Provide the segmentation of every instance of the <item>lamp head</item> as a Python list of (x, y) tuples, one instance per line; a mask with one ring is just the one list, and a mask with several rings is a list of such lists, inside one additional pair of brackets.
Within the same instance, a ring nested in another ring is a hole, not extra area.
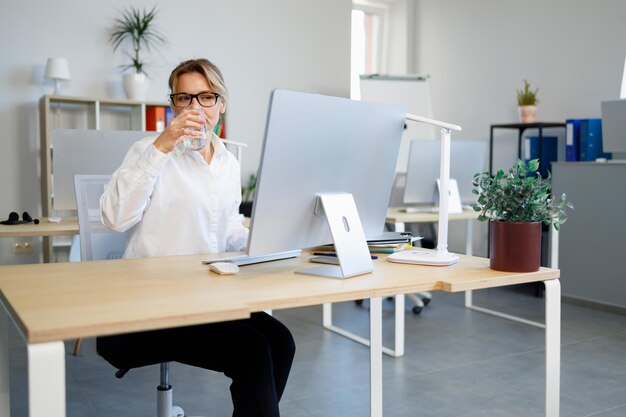
[(55, 88), (53, 94), (57, 94), (59, 90), (61, 80), (71, 80), (69, 65), (67, 59), (61, 58), (48, 58), (45, 71), (44, 78), (52, 80), (55, 82)]

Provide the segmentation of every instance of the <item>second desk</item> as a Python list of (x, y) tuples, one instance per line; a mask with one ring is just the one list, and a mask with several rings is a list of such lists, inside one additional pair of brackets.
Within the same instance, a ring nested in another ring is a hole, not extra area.
[[(440, 219), (435, 207), (431, 208), (424, 207), (421, 211), (407, 211), (407, 207), (393, 207), (388, 209), (386, 217), (386, 222), (394, 225), (394, 230), (398, 232), (404, 232), (406, 223), (433, 223)], [(405, 294), (399, 294), (394, 297), (395, 312), (394, 313), (394, 348), (383, 347), (383, 352), (392, 357), (403, 357), (405, 348), (405, 327), (404, 323), (405, 305)], [(464, 209), (462, 213), (449, 214), (449, 221), (466, 221), (466, 233), (465, 254), (471, 256), (473, 252), (472, 248), (473, 232), (473, 221), (477, 219), (478, 213), (471, 209)], [(327, 329), (362, 344), (366, 345), (370, 344), (368, 340), (333, 324), (332, 304), (324, 304), (323, 309), (323, 326)], [(465, 303), (468, 308), (473, 308), (471, 291), (466, 291), (466, 295)]]

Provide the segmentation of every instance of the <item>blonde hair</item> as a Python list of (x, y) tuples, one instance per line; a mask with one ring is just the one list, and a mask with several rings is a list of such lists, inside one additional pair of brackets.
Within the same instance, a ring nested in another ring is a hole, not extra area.
[(208, 60), (203, 58), (201, 59), (188, 60), (181, 63), (174, 69), (170, 75), (168, 83), (171, 92), (174, 93), (174, 88), (180, 76), (187, 73), (197, 72), (205, 77), (212, 92), (219, 94), (226, 103), (228, 100), (228, 92), (225, 85), (222, 73), (217, 66), (216, 66)]

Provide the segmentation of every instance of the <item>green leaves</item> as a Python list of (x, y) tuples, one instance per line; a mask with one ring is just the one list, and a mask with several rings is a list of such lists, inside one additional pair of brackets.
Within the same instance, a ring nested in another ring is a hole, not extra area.
[(145, 8), (141, 10), (132, 6), (122, 12), (122, 17), (114, 20), (114, 24), (109, 33), (109, 41), (112, 45), (115, 52), (123, 43), (131, 43), (133, 51), (133, 55), (127, 54), (133, 63), (120, 66), (124, 69), (135, 68), (137, 72), (144, 72), (145, 63), (140, 58), (140, 53), (143, 46), (149, 51), (152, 47), (160, 46), (166, 43), (166, 39), (154, 26), (154, 22), (157, 12), (156, 5), (149, 12)]
[(551, 198), (550, 173), (544, 180), (539, 172), (539, 159), (533, 159), (526, 164), (519, 159), (507, 173), (500, 169), (493, 178), (488, 172), (478, 173), (474, 175), (472, 192), (478, 196), (477, 203), (472, 205), (473, 209), (479, 213), (478, 220), (482, 221), (493, 220), (498, 220), (510, 222), (533, 222), (540, 221), (548, 225), (552, 223), (557, 231), (567, 219), (565, 208), (573, 209), (573, 205), (565, 199), (567, 195), (563, 194), (557, 202)]
[(533, 90), (535, 91), (530, 90), (530, 85), (527, 80), (524, 80), (524, 86), (523, 90), (517, 90), (517, 100), (519, 106), (530, 105), (536, 105), (539, 101), (537, 98), (538, 89)]
[(249, 176), (247, 184), (243, 187), (242, 188), (242, 201), (244, 202), (253, 201), (254, 194), (256, 187), (257, 179), (256, 174), (253, 173)]

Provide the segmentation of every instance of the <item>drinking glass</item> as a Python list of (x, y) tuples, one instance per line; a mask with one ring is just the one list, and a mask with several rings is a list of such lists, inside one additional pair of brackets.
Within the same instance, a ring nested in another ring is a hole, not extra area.
[[(205, 120), (205, 114), (201, 108), (199, 116), (202, 120), (202, 128), (198, 129), (193, 128), (189, 127), (188, 129), (195, 130), (200, 132), (199, 136), (189, 136), (185, 135), (183, 138), (183, 141), (187, 149), (196, 151), (201, 149), (205, 147), (207, 143), (207, 128)], [(191, 107), (187, 108), (191, 110)]]

